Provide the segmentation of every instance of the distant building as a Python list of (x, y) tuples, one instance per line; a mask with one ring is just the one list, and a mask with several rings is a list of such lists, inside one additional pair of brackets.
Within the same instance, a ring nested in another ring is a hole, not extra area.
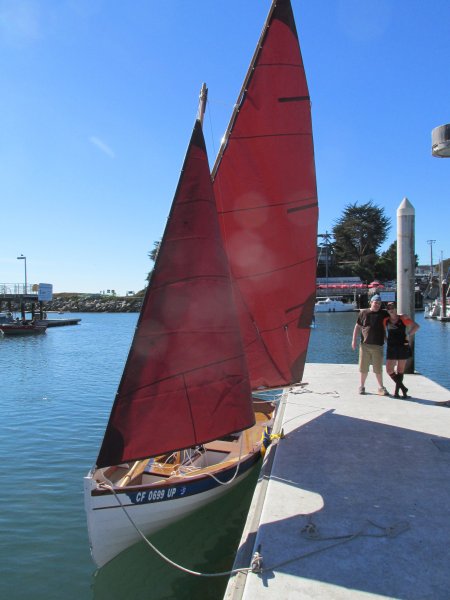
[[(429, 277), (430, 273), (430, 265), (418, 265), (415, 270), (415, 276), (416, 278), (423, 277)], [(433, 265), (433, 276), (437, 276), (439, 273), (439, 265)]]
[(347, 287), (353, 285), (358, 285), (362, 284), (360, 277), (354, 276), (342, 276), (340, 277), (322, 277), (316, 278), (316, 284), (319, 285), (327, 285), (325, 284), (334, 285), (345, 284)]

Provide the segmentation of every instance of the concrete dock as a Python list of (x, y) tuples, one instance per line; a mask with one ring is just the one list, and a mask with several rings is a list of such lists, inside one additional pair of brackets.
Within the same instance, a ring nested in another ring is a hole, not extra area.
[[(378, 396), (375, 376), (370, 372), (366, 384), (367, 396), (358, 395), (359, 376), (357, 364), (307, 364), (301, 387), (293, 388), (283, 398), (274, 429), (284, 428), (285, 439), (273, 443), (265, 459), (233, 568), (249, 567), (256, 552), (262, 556), (261, 572), (241, 573), (230, 578), (225, 596), (226, 600), (322, 599), (333, 600), (352, 599), (450, 600), (450, 391), (418, 374), (406, 375), (404, 382), (409, 389), (410, 400)], [(386, 387), (391, 391), (395, 384), (385, 379)]]

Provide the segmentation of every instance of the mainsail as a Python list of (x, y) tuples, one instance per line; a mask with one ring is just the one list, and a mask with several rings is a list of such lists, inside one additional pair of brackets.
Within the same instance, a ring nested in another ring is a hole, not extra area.
[(228, 263), (223, 247), (202, 128), (197, 119), (188, 149), (169, 217), (123, 375), (121, 380), (97, 462), (98, 468), (135, 460), (201, 444), (254, 425), (249, 379), (233, 295)]
[(290, 0), (275, 0), (269, 14), (212, 174), (223, 239), (231, 270), (252, 388), (283, 386), (301, 380), (305, 362), (315, 298), (316, 250), (318, 210), (309, 94)]

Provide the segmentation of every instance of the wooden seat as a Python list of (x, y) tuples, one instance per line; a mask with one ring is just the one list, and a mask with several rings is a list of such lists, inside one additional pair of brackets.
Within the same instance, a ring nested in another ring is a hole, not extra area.
[(229, 453), (234, 451), (239, 448), (239, 444), (235, 442), (230, 442), (217, 440), (212, 442), (211, 442), (204, 445), (204, 449), (218, 452)]

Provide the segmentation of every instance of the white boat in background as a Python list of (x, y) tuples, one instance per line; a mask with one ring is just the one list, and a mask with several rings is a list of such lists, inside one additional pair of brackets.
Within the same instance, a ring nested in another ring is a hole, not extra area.
[[(96, 463), (84, 480), (85, 505), (92, 556), (99, 567), (143, 537), (176, 521), (223, 494), (249, 473), (251, 466), (257, 462), (269, 434), (274, 405), (252, 399), (252, 392), (289, 386), (301, 382), (307, 352), (316, 288), (316, 240), (318, 211), (309, 95), (290, 0), (274, 0), (212, 173), (210, 173), (202, 128), (203, 108), (199, 111), (136, 330)], [(293, 286), (291, 281), (303, 281), (301, 286)]]
[(427, 304), (424, 309), (424, 318), (429, 318), (434, 319), (438, 318), (441, 314), (441, 303), (440, 299), (435, 299), (431, 304)]
[(315, 304), (315, 309), (314, 309), (316, 313), (325, 312), (352, 312), (358, 309), (355, 302), (346, 303), (338, 298), (333, 298), (327, 297), (325, 298), (318, 298)]
[(442, 321), (450, 321), (450, 302), (446, 301), (445, 310), (445, 316), (443, 309), (442, 299), (436, 298), (431, 304), (427, 304), (424, 309), (424, 318), (429, 319), (436, 319)]

